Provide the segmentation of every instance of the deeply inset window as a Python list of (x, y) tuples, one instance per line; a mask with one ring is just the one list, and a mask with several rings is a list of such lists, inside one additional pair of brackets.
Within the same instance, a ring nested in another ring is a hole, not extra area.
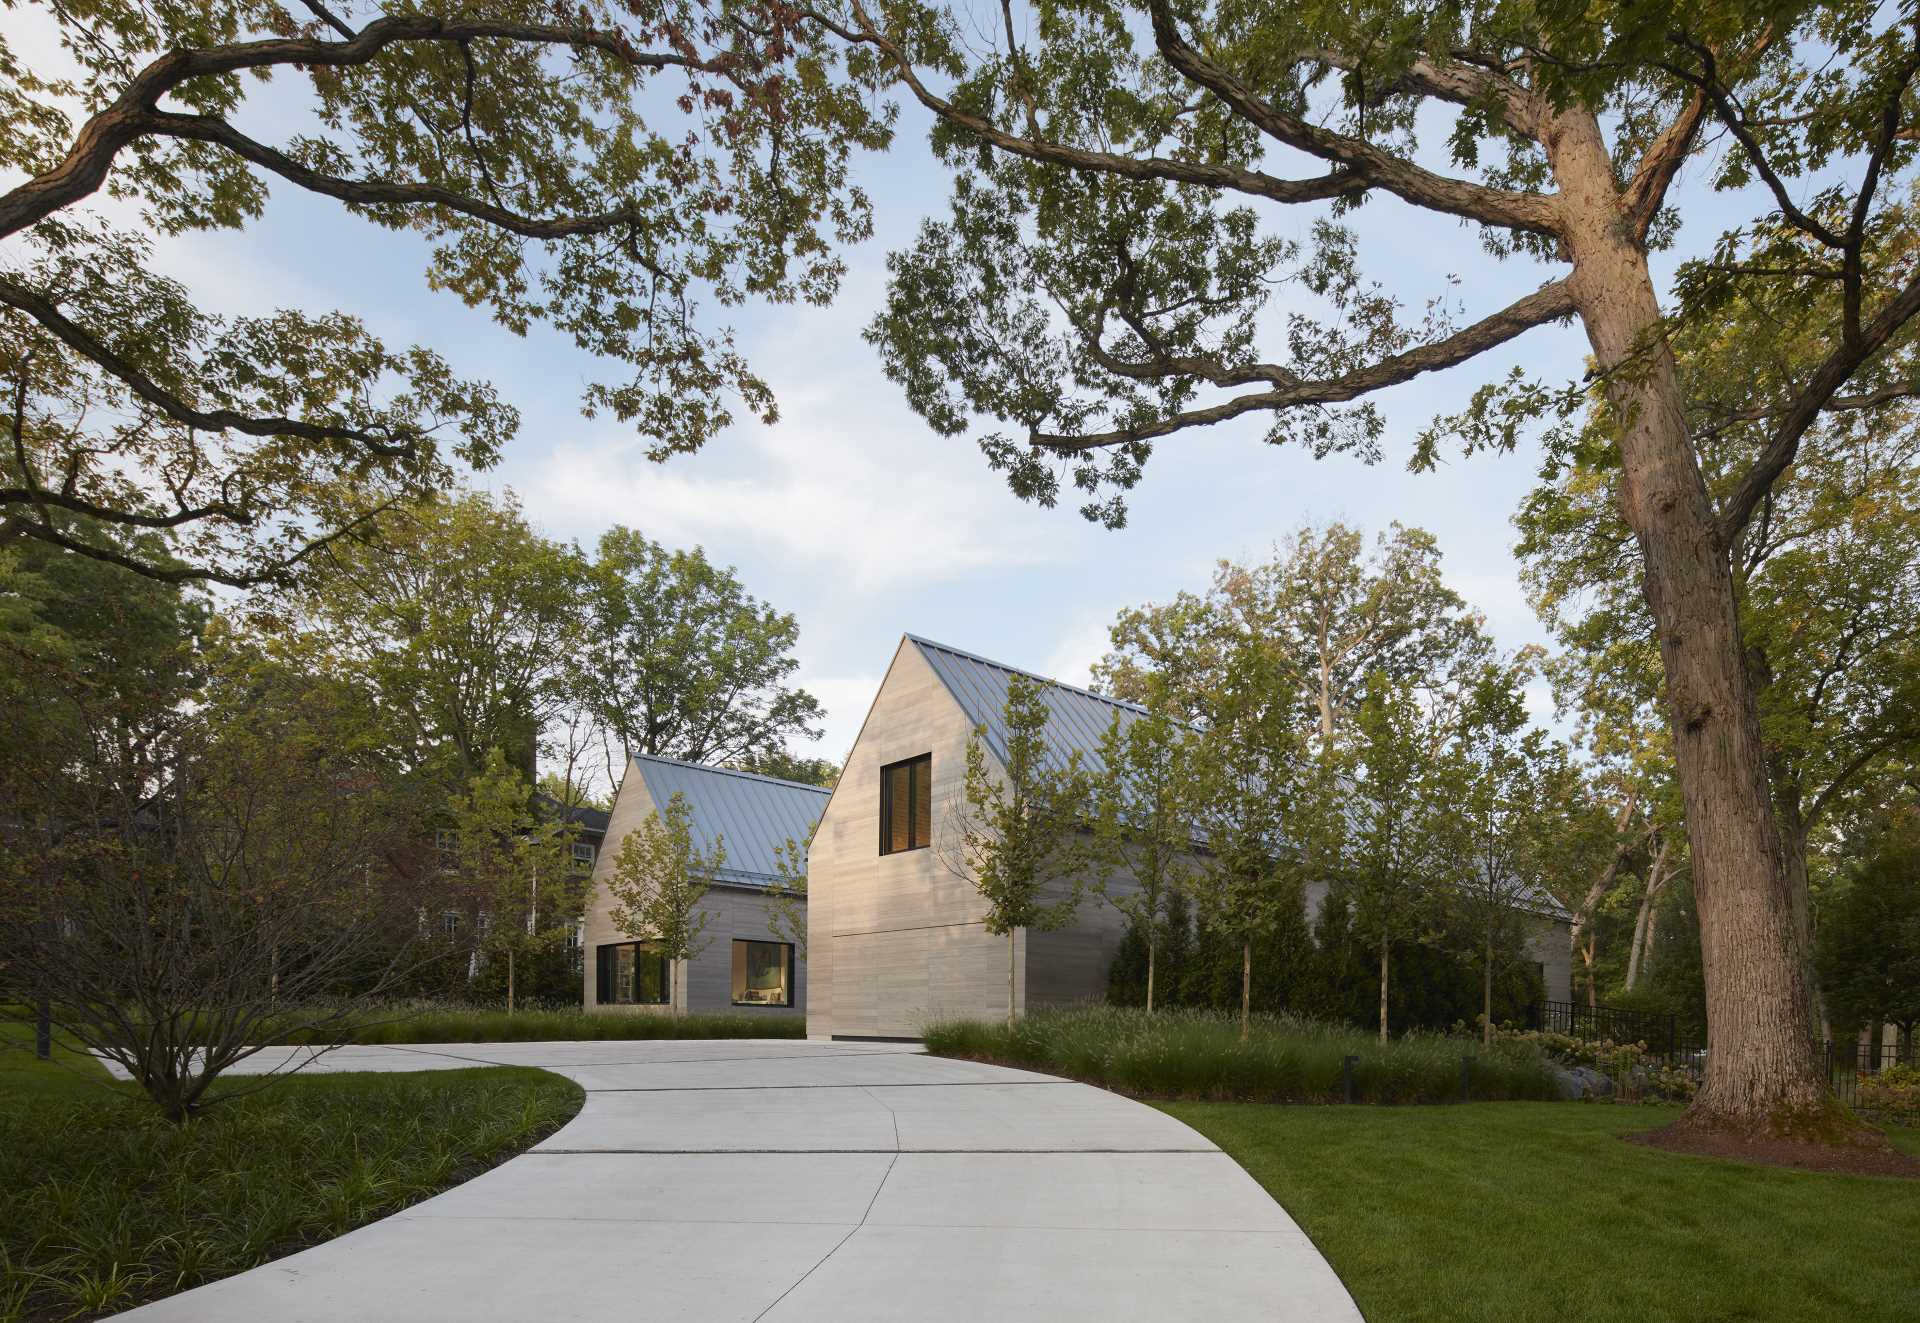
[(669, 996), (668, 960), (651, 941), (601, 945), (597, 949), (597, 1003), (611, 1005), (665, 1005)]
[(794, 948), (791, 944), (737, 939), (732, 942), (732, 1002), (736, 1005), (789, 1007), (793, 1005)]
[(927, 847), (930, 843), (931, 823), (930, 753), (882, 767), (880, 852), (884, 854)]

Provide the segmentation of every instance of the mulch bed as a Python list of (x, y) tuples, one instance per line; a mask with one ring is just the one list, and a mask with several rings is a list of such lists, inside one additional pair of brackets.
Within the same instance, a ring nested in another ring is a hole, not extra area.
[(1920, 1179), (1920, 1160), (1891, 1146), (1846, 1148), (1811, 1145), (1782, 1140), (1703, 1132), (1677, 1124), (1648, 1132), (1625, 1136), (1627, 1141), (1677, 1153), (1818, 1172)]

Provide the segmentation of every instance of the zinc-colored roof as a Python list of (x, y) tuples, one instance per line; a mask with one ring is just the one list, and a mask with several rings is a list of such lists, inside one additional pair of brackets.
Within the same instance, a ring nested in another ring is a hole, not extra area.
[(731, 769), (642, 755), (632, 761), (657, 809), (663, 809), (676, 792), (682, 795), (691, 812), (691, 828), (695, 839), (709, 845), (717, 836), (725, 848), (726, 860), (716, 875), (720, 880), (761, 886), (778, 879), (776, 849), (790, 840), (803, 845), (819, 820), (830, 793), (827, 789)]
[(985, 744), (998, 760), (1006, 760), (1008, 735), (1005, 712), (1009, 682), (1017, 675), (1041, 684), (1051, 713), (1046, 732), (1049, 762), (1062, 767), (1070, 751), (1078, 750), (1083, 768), (1097, 772), (1105, 767), (1099, 753), (1102, 739), (1118, 716), (1123, 729), (1146, 711), (1138, 705), (1107, 697), (909, 634), (909, 639), (957, 701), (971, 724), (985, 727)]

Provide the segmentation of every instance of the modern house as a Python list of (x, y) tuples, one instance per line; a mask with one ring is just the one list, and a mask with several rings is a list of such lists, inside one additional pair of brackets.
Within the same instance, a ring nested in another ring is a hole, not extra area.
[[(982, 903), (970, 882), (950, 868), (942, 845), (962, 798), (967, 744), (976, 727), (984, 727), (986, 752), (996, 762), (1006, 756), (1004, 710), (1011, 677), (1029, 673), (908, 634), (903, 637), (822, 815), (808, 862), (810, 985), (806, 1004), (809, 1037), (912, 1037), (930, 1020), (959, 1016), (991, 1018), (1005, 1013), (1008, 972), (1007, 939), (987, 934), (981, 921)], [(1015, 933), (1013, 978), (1016, 1009), (1102, 999), (1126, 921), (1113, 906), (1096, 901), (1081, 905), (1070, 925), (1058, 931)], [(1142, 709), (1080, 688), (1043, 681), (1051, 713), (1046, 739), (1056, 758), (1078, 749), (1084, 765), (1097, 768), (1099, 741), (1115, 719), (1130, 723)], [(1528, 947), (1552, 999), (1569, 997), (1567, 915), (1544, 894), (1528, 910)], [(1309, 888), (1306, 904), (1315, 912), (1327, 894), (1325, 886)]]
[[(623, 777), (593, 870), (593, 892), (583, 921), (584, 1003), (589, 1011), (644, 1013), (738, 1011), (780, 1016), (804, 1014), (807, 994), (807, 965), (793, 943), (776, 936), (770, 925), (769, 884), (778, 880), (777, 854), (789, 841), (804, 845), (829, 797), (826, 789), (730, 769), (646, 756), (632, 759)], [(700, 952), (674, 969), (645, 934), (622, 932), (613, 924), (608, 884), (624, 838), (656, 812), (663, 812), (676, 793), (684, 797), (694, 838), (709, 848), (716, 839), (724, 846), (725, 860), (702, 904), (709, 917)]]

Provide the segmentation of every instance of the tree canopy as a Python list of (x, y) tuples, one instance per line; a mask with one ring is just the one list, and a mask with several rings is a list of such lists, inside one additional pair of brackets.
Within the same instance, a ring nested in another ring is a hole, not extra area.
[[(153, 270), (150, 236), (237, 229), (262, 221), (270, 188), (334, 201), (353, 219), (420, 236), (428, 248), (425, 278), (519, 334), (545, 323), (603, 365), (580, 403), (636, 428), (656, 458), (697, 448), (742, 409), (766, 421), (777, 413), (771, 393), (709, 310), (753, 299), (828, 301), (842, 278), (839, 248), (868, 234), (869, 202), (847, 177), (852, 153), (887, 144), (892, 111), (863, 93), (838, 46), (789, 7), (752, 0), (589, 0), (559, 8), (529, 0), (487, 0), (444, 15), (382, 0), (217, 0), (187, 5), (103, 2), (35, 5), (33, 38), (0, 43), (0, 164), (18, 181), (0, 195), (0, 238), (18, 238), (23, 254), (0, 278), (1, 364), (15, 444), (0, 465), (0, 530), (131, 565), (148, 574), (245, 584), (272, 576), (391, 506), (445, 486), (455, 462), (485, 468), (517, 430), (518, 416), (486, 383), (463, 378), (428, 345), (391, 345), (348, 312), (294, 307), (216, 316), (184, 284)], [(174, 532), (179, 554), (168, 560), (86, 537), (79, 519)], [(260, 135), (260, 124), (291, 121), (281, 142)]]

